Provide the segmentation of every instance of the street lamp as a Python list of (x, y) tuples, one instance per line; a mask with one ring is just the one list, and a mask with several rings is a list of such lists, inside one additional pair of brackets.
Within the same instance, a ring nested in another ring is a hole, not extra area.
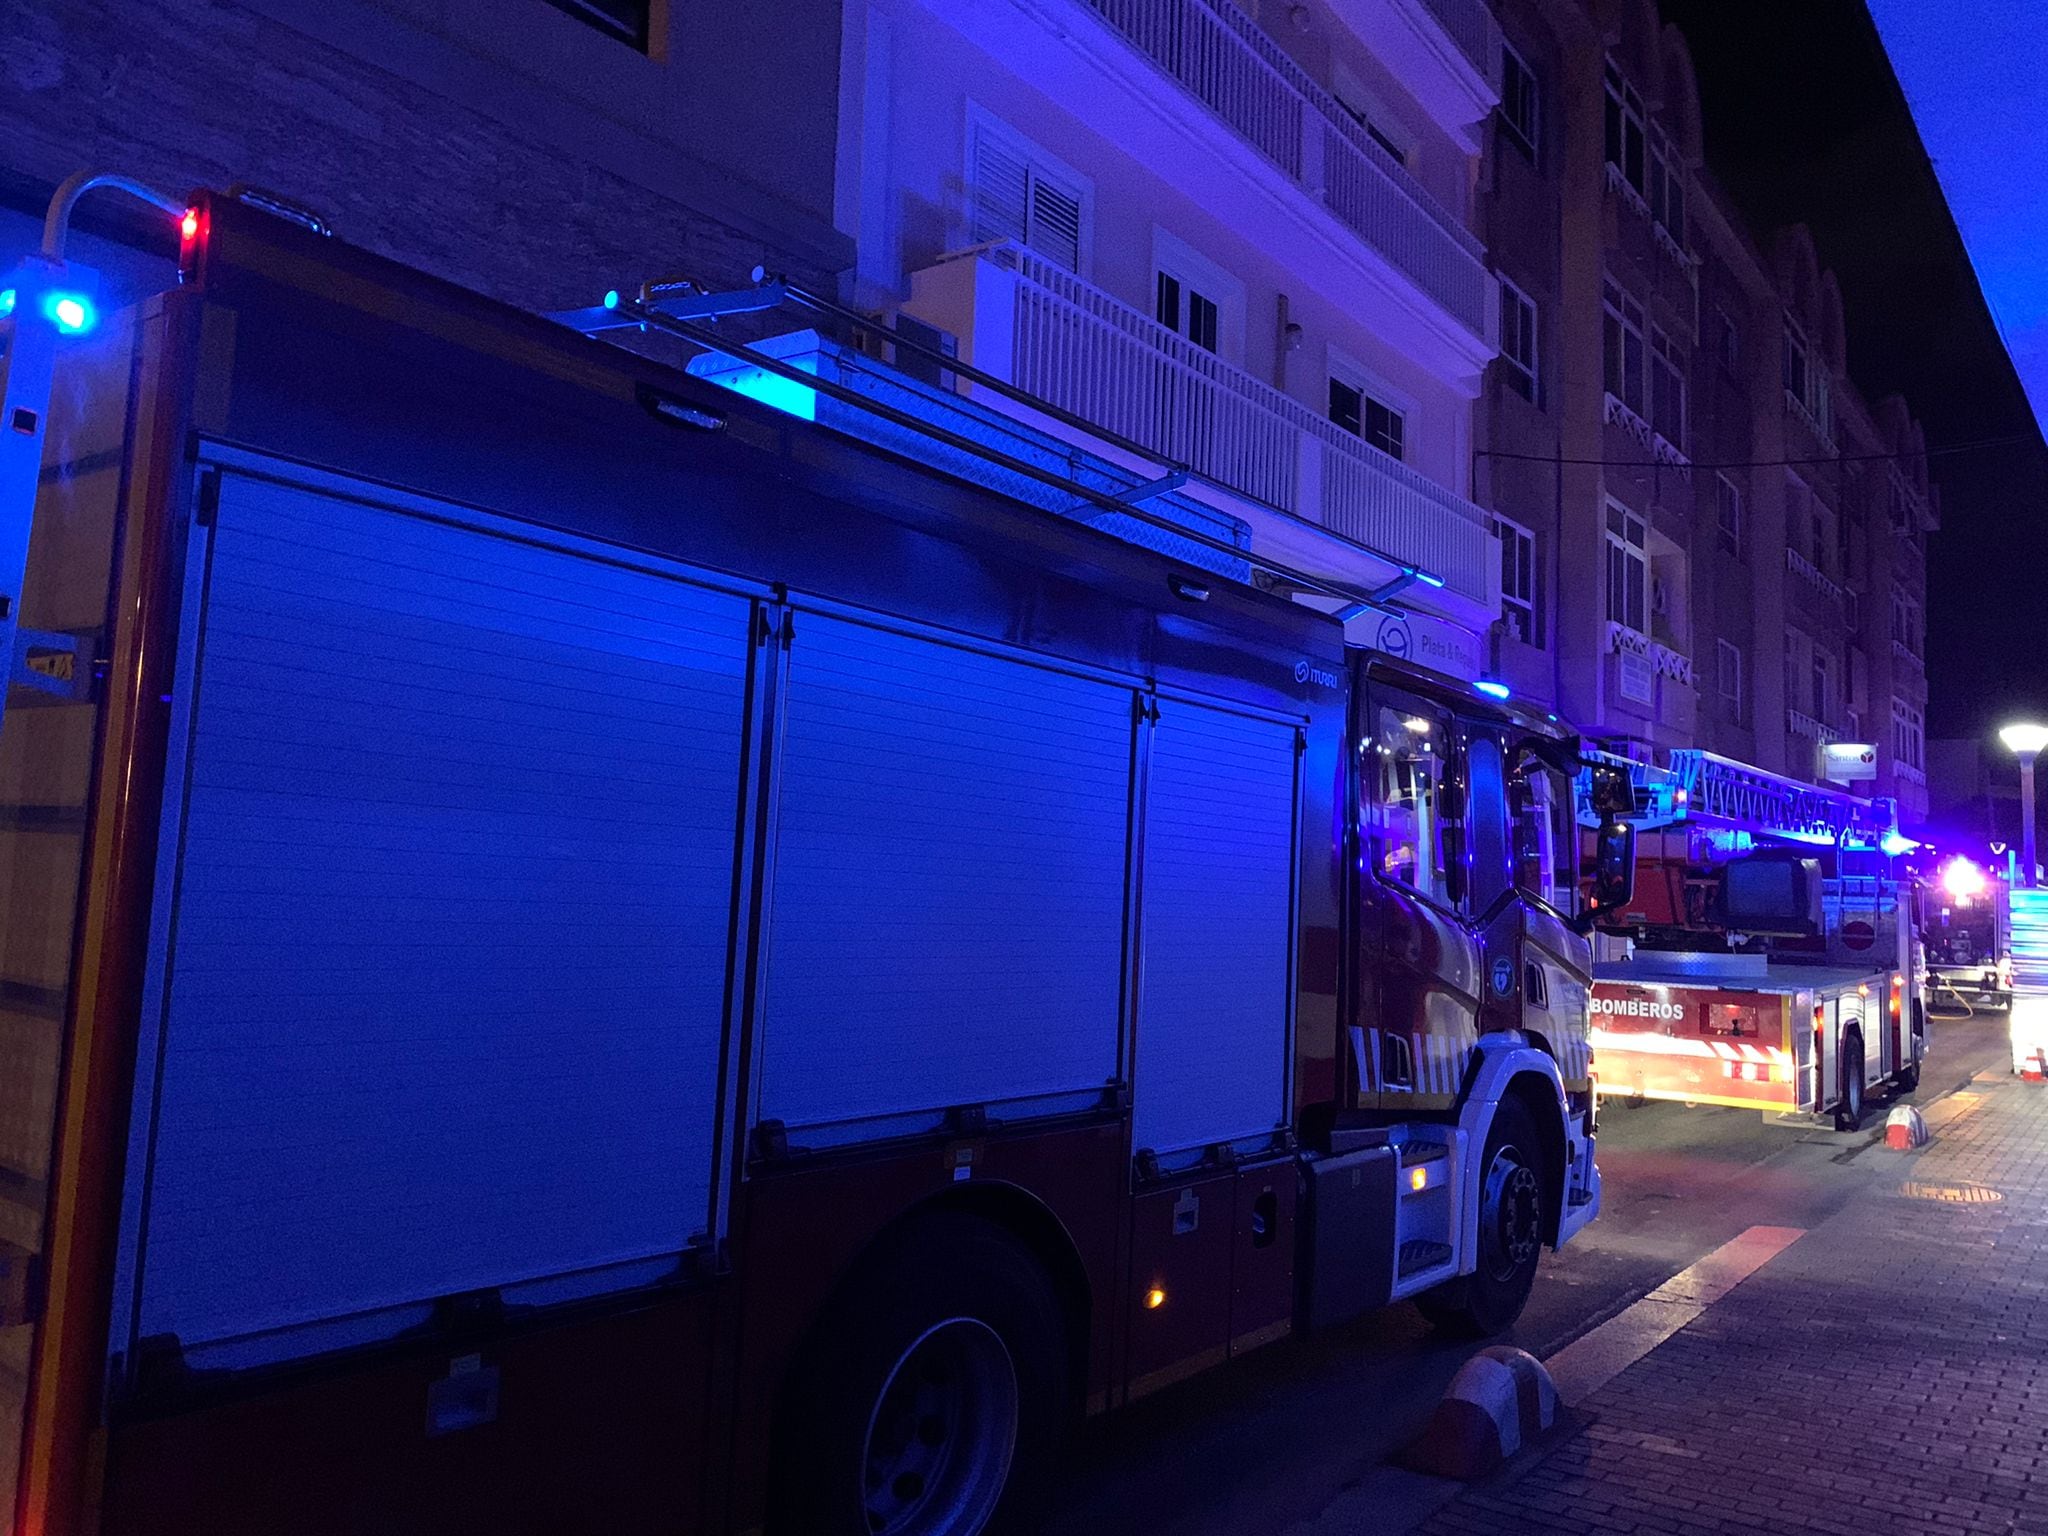
[(2003, 744), (2018, 756), (2021, 769), (2022, 852), (2023, 885), (2030, 888), (2036, 885), (2036, 849), (2034, 767), (2036, 755), (2048, 746), (2048, 726), (2029, 723), (2016, 723), (2001, 728), (1998, 734)]

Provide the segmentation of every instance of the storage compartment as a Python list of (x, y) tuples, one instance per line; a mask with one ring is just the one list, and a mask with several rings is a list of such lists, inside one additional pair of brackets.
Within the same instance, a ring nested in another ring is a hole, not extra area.
[(1232, 1257), (1237, 1176), (1225, 1174), (1196, 1182), (1142, 1193), (1134, 1200), (1131, 1276), (1132, 1320), (1126, 1377), (1128, 1396), (1135, 1397), (1195, 1373), (1222, 1360), (1228, 1352), (1232, 1321)]
[(1299, 1175), (1297, 1162), (1293, 1158), (1242, 1169), (1237, 1176), (1230, 1329), (1230, 1348), (1233, 1355), (1249, 1351), (1286, 1334), (1291, 1329), (1294, 1310), (1294, 1286)]

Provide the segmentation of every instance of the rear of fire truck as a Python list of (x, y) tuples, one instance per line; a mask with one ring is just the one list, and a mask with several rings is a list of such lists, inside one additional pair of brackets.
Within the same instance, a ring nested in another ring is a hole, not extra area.
[(1980, 1010), (2009, 1011), (2013, 1003), (2010, 884), (1997, 873), (1960, 854), (1945, 861), (1922, 878), (1919, 885), (1921, 929), (1925, 952), (1928, 1008), (1970, 1015)]
[(1702, 751), (1675, 751), (1668, 769), (1628, 763), (1635, 790), (1637, 858), (1634, 898), (1607, 928), (1595, 981), (1593, 1038), (1599, 1094), (1612, 1100), (1656, 1099), (1755, 1108), (1772, 1117), (1829, 1117), (1844, 1130), (1860, 1124), (1870, 1097), (1916, 1087), (1926, 1034), (1914, 963), (1914, 907), (1893, 806), (1782, 778)]

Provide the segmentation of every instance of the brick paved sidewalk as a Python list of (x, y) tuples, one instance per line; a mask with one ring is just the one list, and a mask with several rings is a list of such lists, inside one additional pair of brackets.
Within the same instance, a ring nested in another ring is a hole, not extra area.
[(1587, 1424), (1528, 1466), (1464, 1492), (1418, 1528), (1426, 1536), (1535, 1532), (1633, 1532), (1696, 1536), (1767, 1532), (1873, 1533), (2048, 1532), (2048, 1088), (2003, 1079), (1979, 1083), (1929, 1109), (1936, 1140), (1918, 1154), (1871, 1147), (1858, 1156), (1872, 1170), (1872, 1185), (1582, 1402), (1570, 1405)]

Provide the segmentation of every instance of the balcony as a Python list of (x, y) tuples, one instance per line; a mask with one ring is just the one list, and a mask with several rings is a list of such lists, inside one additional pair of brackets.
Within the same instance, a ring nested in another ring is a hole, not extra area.
[[(1369, 248), (1475, 337), (1488, 340), (1495, 320), (1493, 288), (1480, 244), (1457, 217), (1443, 207), (1280, 47), (1229, 0), (1082, 0), (1105, 22)], [(1464, 32), (1473, 30), (1467, 11), (1485, 7), (1437, 0)], [(1198, 168), (1213, 180), (1212, 167)]]
[[(1189, 491), (1252, 524), (1260, 546), (1325, 574), (1359, 580), (1375, 555), (1390, 575), (1407, 563), (1442, 581), (1443, 593), (1465, 618), (1489, 622), (1497, 610), (1498, 546), (1484, 511), (1419, 472), (1343, 431), (1322, 416), (1022, 246), (1006, 243), (962, 253), (914, 274), (909, 313), (956, 336), (961, 358), (1168, 465), (1186, 468), (1208, 484)], [(1036, 414), (991, 392), (975, 397), (1013, 417)], [(1071, 438), (1073, 428), (1042, 414), (1034, 424)]]
[(1803, 423), (1818, 442), (1830, 451), (1835, 447), (1832, 426), (1818, 414), (1792, 389), (1786, 387), (1784, 394), (1787, 410), (1796, 419)]
[(1890, 642), (1892, 655), (1896, 661), (1906, 664), (1916, 670), (1924, 670), (1924, 661), (1920, 654), (1905, 642), (1895, 639)]
[(1837, 604), (1844, 598), (1843, 589), (1810, 561), (1788, 546), (1786, 550), (1786, 562), (1788, 571), (1809, 589), (1812, 594)]
[[(1788, 708), (1786, 712), (1786, 731), (1791, 741), (1806, 743), (1806, 761), (1802, 764), (1793, 758), (1792, 764), (1794, 771), (1810, 776), (1816, 776), (1821, 772), (1820, 750), (1823, 746), (1840, 740), (1840, 733), (1813, 717), (1795, 709)], [(1796, 750), (1788, 743), (1788, 757)]]

